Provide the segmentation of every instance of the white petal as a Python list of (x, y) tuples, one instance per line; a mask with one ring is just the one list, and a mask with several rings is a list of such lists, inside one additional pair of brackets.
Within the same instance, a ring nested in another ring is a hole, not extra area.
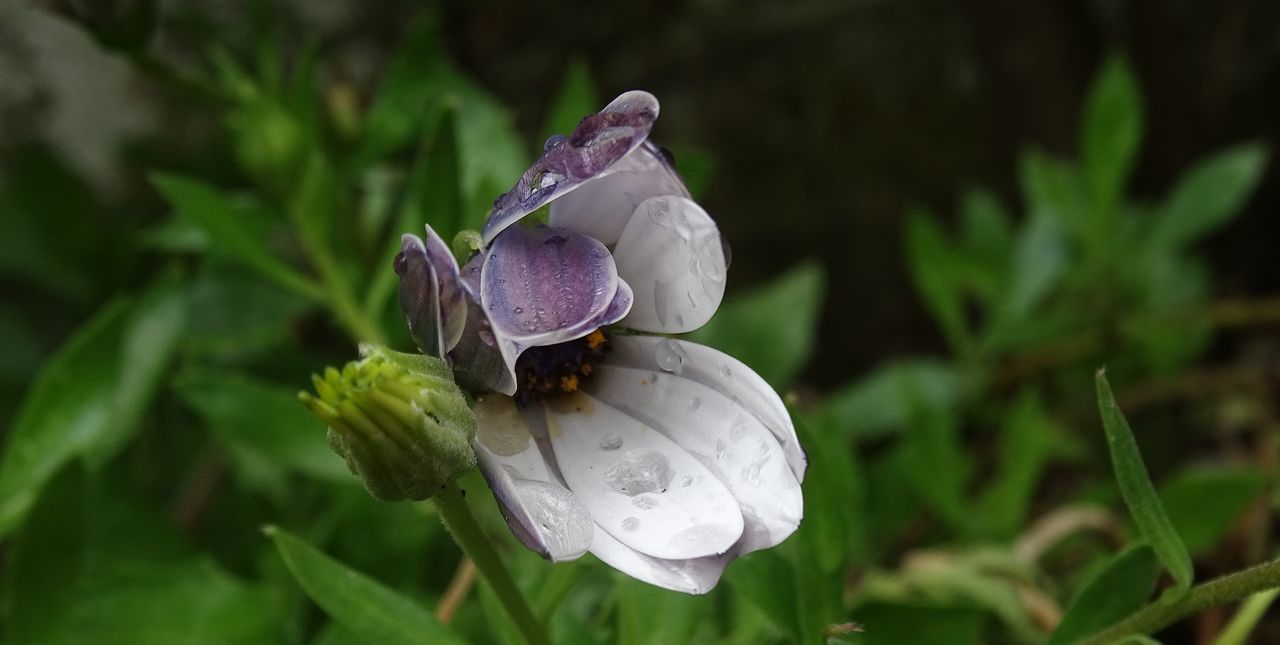
[(575, 190), (562, 196), (551, 204), (549, 223), (554, 226), (565, 227), (593, 237), (610, 246), (616, 243), (639, 204), (650, 197), (667, 196), (690, 197), (683, 183), (653, 144), (647, 141), (612, 166), (600, 177), (584, 183)]
[(670, 590), (691, 594), (706, 594), (717, 584), (727, 564), (737, 556), (736, 548), (721, 555), (681, 560), (668, 560), (656, 558), (642, 554), (621, 543), (603, 530), (596, 529), (590, 551), (603, 562), (628, 575), (644, 582)]
[(627, 546), (647, 555), (665, 559), (687, 559), (723, 554), (739, 540), (743, 530), (743, 518), (736, 500), (717, 478), (688, 453), (660, 433), (624, 413), (583, 393), (547, 402), (547, 426), (563, 480), (589, 511), (596, 524)]
[(506, 397), (493, 395), (478, 400), (475, 409), (477, 420), (477, 433), (473, 443), (481, 470), (493, 491), (501, 511), (513, 533), (529, 548), (554, 561), (570, 560), (581, 556), (590, 546), (595, 528), (587, 510), (556, 478), (542, 457), (528, 428), (512, 400)]
[(617, 272), (634, 290), (635, 302), (630, 314), (622, 321), (623, 325), (639, 330), (660, 333), (682, 333), (694, 330), (706, 323), (718, 307), (724, 294), (727, 264), (719, 231), (709, 215), (693, 201), (683, 197), (666, 196), (647, 199), (639, 205), (619, 238), (614, 254)]
[[(797, 479), (803, 482), (806, 465), (806, 459), (797, 437), (795, 428), (784, 404), (767, 382), (742, 362), (718, 350), (692, 342), (640, 335), (634, 336), (613, 336), (610, 340), (611, 350), (603, 361), (607, 364), (656, 371), (666, 371), (676, 357), (680, 359), (679, 376), (706, 386), (724, 395), (757, 417), (771, 432), (785, 451), (788, 462)], [(675, 343), (680, 353), (674, 357), (669, 343)]]
[[(740, 504), (745, 523), (740, 552), (744, 554), (779, 544), (797, 529), (804, 511), (800, 485), (776, 439), (755, 415), (711, 388), (668, 372), (658, 372), (622, 367), (600, 366), (591, 382), (591, 394), (661, 432), (696, 458), (724, 483)], [(675, 340), (663, 339), (658, 348), (669, 353), (663, 360), (665, 367), (678, 373), (683, 363), (683, 350)]]

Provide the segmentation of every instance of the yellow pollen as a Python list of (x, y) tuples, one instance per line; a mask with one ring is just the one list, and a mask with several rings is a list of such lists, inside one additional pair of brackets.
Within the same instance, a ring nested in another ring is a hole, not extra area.
[(593, 365), (585, 363), (580, 366), (580, 371), (583, 376), (588, 376), (592, 373), (593, 369)]
[(560, 383), (561, 390), (565, 392), (575, 392), (578, 387), (578, 377), (575, 375), (561, 376)]
[(594, 350), (605, 342), (605, 335), (598, 329), (589, 334), (586, 338), (589, 348)]

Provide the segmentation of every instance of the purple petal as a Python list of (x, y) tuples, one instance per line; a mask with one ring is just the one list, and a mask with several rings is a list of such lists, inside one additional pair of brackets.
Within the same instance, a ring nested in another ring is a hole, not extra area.
[(441, 315), (441, 323), (446, 349), (452, 349), (458, 342), (465, 326), (467, 311), (459, 268), (448, 244), (427, 224), (425, 228), (426, 234), (425, 245), (426, 255), (438, 279)]
[(660, 149), (650, 141), (646, 141), (596, 180), (587, 183), (552, 204), (549, 222), (553, 225), (571, 229), (593, 237), (608, 245), (616, 243), (639, 204), (650, 197), (669, 196), (689, 197), (689, 192)]
[(689, 594), (701, 595), (710, 592), (719, 581), (726, 566), (738, 556), (736, 547), (721, 555), (699, 558), (676, 560), (661, 559), (643, 554), (627, 546), (597, 526), (591, 543), (590, 552), (608, 565), (638, 580), (660, 587)]
[(527, 345), (537, 345), (568, 340), (565, 336), (582, 325), (600, 317), (612, 302), (618, 290), (619, 281), (613, 259), (606, 247), (594, 239), (568, 230), (545, 226), (532, 228), (512, 227), (503, 232), (487, 250), (481, 276), (481, 300), (496, 332)]
[(644, 141), (658, 115), (659, 106), (655, 97), (643, 90), (623, 93), (600, 112), (585, 118), (568, 138), (554, 137), (548, 140), (543, 153), (521, 177), (513, 188), (496, 199), (482, 232), (485, 244), (492, 242), (500, 232), (532, 211), (603, 173)]
[(512, 395), (516, 390), (514, 374), (505, 361), (487, 316), (477, 302), (467, 297), (468, 314), (466, 318), (466, 326), (458, 343), (449, 354), (455, 378), (464, 386), (474, 391), (492, 391)]
[(421, 352), (429, 356), (444, 357), (447, 352), (440, 302), (440, 281), (432, 263), (428, 258), (426, 247), (422, 240), (414, 235), (407, 234), (402, 237), (401, 252), (396, 256), (393, 266), (400, 280), (398, 295), (400, 305), (411, 335)]

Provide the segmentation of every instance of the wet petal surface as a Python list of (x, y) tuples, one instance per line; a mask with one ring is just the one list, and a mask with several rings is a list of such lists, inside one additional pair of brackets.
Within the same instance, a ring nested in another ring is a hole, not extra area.
[(581, 556), (591, 544), (595, 527), (585, 507), (555, 477), (543, 459), (529, 430), (512, 400), (504, 396), (491, 395), (481, 399), (476, 403), (477, 434), (473, 442), (481, 469), (510, 528), (521, 542), (544, 557), (556, 561), (573, 559)]
[(595, 523), (623, 544), (646, 555), (664, 559), (686, 559), (718, 555), (727, 552), (743, 534), (743, 518), (736, 500), (719, 480), (691, 455), (660, 433), (611, 406), (582, 393), (547, 401), (547, 423), (552, 447), (565, 482), (590, 513)]
[(487, 245), (505, 229), (534, 210), (599, 176), (637, 147), (646, 139), (659, 111), (658, 100), (646, 91), (630, 91), (619, 96), (600, 112), (584, 118), (569, 137), (554, 137), (548, 141), (543, 153), (521, 177), (513, 188), (497, 198), (482, 231), (483, 240)]
[(806, 459), (787, 409), (778, 395), (762, 378), (742, 362), (718, 350), (692, 342), (640, 335), (634, 336), (616, 336), (611, 339), (611, 350), (604, 360), (605, 364), (654, 371), (669, 371), (678, 366), (679, 376), (715, 390), (754, 415), (768, 428), (785, 452), (788, 464), (798, 480), (803, 481), (806, 464)]
[(651, 557), (632, 549), (597, 527), (589, 551), (602, 561), (620, 571), (641, 581), (670, 590), (691, 594), (704, 594), (710, 591), (719, 581), (727, 564), (736, 557), (735, 548), (721, 555), (681, 560), (669, 560)]
[(773, 435), (755, 415), (712, 388), (679, 376), (687, 357), (677, 341), (662, 338), (656, 350), (655, 362), (662, 366), (659, 371), (601, 365), (589, 387), (590, 394), (661, 432), (693, 456), (726, 485), (739, 504), (746, 522), (739, 552), (746, 553), (776, 545), (792, 534), (799, 525), (803, 512), (800, 483), (790, 468), (782, 449)]
[(718, 307), (724, 295), (727, 266), (719, 231), (709, 215), (693, 201), (683, 197), (667, 196), (647, 199), (639, 205), (623, 231), (614, 252), (618, 273), (635, 291), (635, 304), (623, 324), (638, 330), (659, 333), (682, 333), (694, 330), (706, 323)]
[(402, 237), (401, 251), (395, 258), (393, 267), (399, 278), (398, 296), (400, 305), (412, 338), (422, 353), (430, 356), (443, 357), (447, 352), (441, 308), (440, 280), (432, 262), (428, 258), (425, 242), (416, 236), (407, 234)]
[(553, 225), (568, 228), (593, 237), (609, 245), (617, 243), (628, 222), (641, 202), (651, 197), (666, 196), (690, 197), (684, 184), (658, 148), (648, 140), (611, 167), (602, 176), (559, 198), (552, 204), (549, 222)]

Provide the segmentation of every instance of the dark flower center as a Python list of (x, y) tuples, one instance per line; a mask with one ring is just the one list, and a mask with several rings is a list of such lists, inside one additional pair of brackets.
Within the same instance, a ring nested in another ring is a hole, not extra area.
[(515, 365), (517, 387), (516, 398), (523, 403), (556, 395), (576, 392), (586, 380), (592, 376), (595, 367), (607, 352), (607, 339), (603, 331), (597, 329), (584, 337), (560, 344), (530, 348), (521, 354)]

